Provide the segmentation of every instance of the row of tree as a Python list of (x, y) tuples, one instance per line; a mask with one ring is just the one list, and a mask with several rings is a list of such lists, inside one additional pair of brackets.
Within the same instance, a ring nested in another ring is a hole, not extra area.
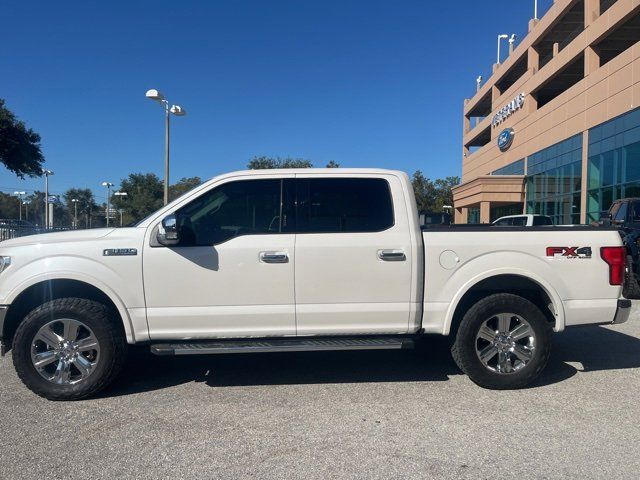
[[(118, 190), (128, 194), (124, 196), (111, 195), (111, 225), (120, 225), (121, 218), (123, 226), (136, 222), (163, 206), (163, 182), (155, 173), (133, 173), (121, 180)], [(53, 217), (55, 226), (87, 228), (104, 226), (106, 222), (106, 204), (97, 202), (91, 190), (86, 188), (69, 188), (54, 205)], [(451, 187), (459, 183), (458, 177), (432, 180), (425, 177), (421, 171), (416, 171), (411, 178), (419, 211), (442, 211), (442, 207), (453, 203)], [(22, 208), (22, 217), (37, 225), (44, 225), (44, 192), (37, 191), (23, 198), (24, 205), (20, 206), (20, 200), (12, 195), (0, 192), (0, 218), (19, 218), (19, 208)], [(252, 158), (246, 166), (250, 169), (294, 168), (313, 168), (313, 162), (304, 159), (262, 157)], [(200, 176), (181, 179), (170, 187), (169, 196), (171, 201), (202, 183)], [(325, 166), (331, 168), (340, 167), (337, 163), (331, 162)]]
[[(163, 202), (163, 183), (154, 173), (133, 173), (121, 181), (120, 191), (127, 192), (127, 196), (111, 196), (111, 225), (119, 225), (121, 215), (123, 225), (130, 224), (143, 218), (161, 207)], [(106, 223), (106, 202), (98, 203), (90, 189), (82, 188), (70, 188), (53, 203), (53, 222), (55, 227), (70, 227), (75, 224), (78, 228), (103, 227)], [(39, 226), (44, 226), (45, 193), (40, 191), (35, 192), (22, 198), (22, 202), (17, 196), (0, 192), (0, 218), (21, 218)], [(184, 178), (169, 187), (170, 201), (203, 182), (199, 177)]]

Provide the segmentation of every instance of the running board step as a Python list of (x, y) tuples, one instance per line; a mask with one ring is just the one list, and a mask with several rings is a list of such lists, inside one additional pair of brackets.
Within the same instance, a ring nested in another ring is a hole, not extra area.
[(247, 353), (315, 351), (362, 350), (371, 350), (413, 348), (413, 339), (409, 337), (374, 337), (370, 338), (335, 338), (267, 339), (245, 340), (224, 340), (209, 342), (160, 343), (151, 345), (151, 353), (158, 355), (185, 355)]

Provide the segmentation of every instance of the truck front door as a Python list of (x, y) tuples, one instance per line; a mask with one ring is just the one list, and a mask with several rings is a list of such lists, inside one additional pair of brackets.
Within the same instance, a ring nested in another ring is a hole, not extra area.
[(181, 244), (169, 248), (154, 244), (152, 225), (143, 256), (143, 273), (149, 330), (152, 339), (184, 339), (281, 335), (295, 335), (294, 274), (294, 233), (288, 231), (287, 213), (282, 199), (293, 189), (293, 175), (265, 175), (235, 178), (218, 185), (176, 211), (181, 233)]

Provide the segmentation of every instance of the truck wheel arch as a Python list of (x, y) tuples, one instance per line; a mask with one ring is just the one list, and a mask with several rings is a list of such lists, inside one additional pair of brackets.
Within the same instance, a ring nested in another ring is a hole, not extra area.
[(44, 280), (36, 281), (26, 286), (21, 286), (11, 301), (3, 327), (2, 337), (5, 344), (9, 345), (18, 326), (27, 313), (38, 306), (50, 300), (67, 297), (75, 297), (98, 301), (108, 306), (120, 319), (123, 330), (129, 343), (135, 342), (131, 320), (124, 305), (117, 295), (102, 286), (100, 287), (82, 280), (67, 278), (49, 278)]
[(530, 272), (516, 271), (510, 270), (502, 272), (493, 271), (478, 275), (465, 284), (454, 296), (447, 311), (443, 333), (444, 335), (455, 334), (457, 326), (465, 312), (482, 297), (494, 293), (512, 293), (526, 298), (539, 307), (553, 327), (555, 332), (564, 330), (564, 310), (561, 298), (554, 289), (543, 280)]

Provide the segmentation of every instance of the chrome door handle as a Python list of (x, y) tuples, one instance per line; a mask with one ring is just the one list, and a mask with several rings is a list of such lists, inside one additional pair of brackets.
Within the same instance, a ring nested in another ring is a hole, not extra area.
[(378, 250), (377, 254), (379, 259), (385, 261), (406, 261), (406, 256), (403, 250), (397, 249), (385, 249), (383, 250)]
[(260, 261), (264, 263), (288, 263), (288, 256), (286, 252), (276, 251), (264, 251), (259, 254)]

